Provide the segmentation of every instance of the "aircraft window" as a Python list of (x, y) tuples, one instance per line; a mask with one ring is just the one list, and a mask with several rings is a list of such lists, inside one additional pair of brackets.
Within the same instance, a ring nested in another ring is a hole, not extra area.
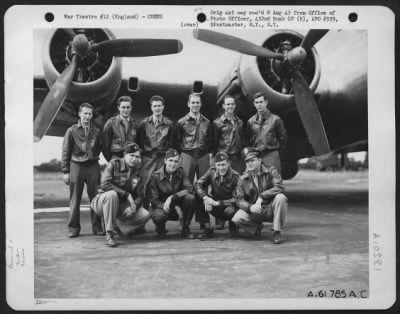
[(203, 89), (203, 82), (201, 81), (195, 81), (193, 85), (193, 92), (198, 93), (202, 93)]
[(129, 80), (128, 89), (130, 90), (134, 90), (134, 91), (138, 90), (139, 84), (139, 79), (136, 77), (130, 77)]

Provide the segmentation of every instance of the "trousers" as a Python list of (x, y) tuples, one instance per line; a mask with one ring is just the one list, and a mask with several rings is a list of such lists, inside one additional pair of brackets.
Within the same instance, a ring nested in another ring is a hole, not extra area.
[(164, 163), (164, 159), (162, 156), (158, 157), (154, 157), (154, 158), (146, 156), (143, 156), (142, 159), (141, 166), (141, 170), (144, 187), (145, 191), (145, 196), (144, 205), (147, 209), (148, 208), (150, 199), (150, 189), (148, 185), (150, 179), (153, 172), (161, 168)]
[[(67, 225), (70, 232), (79, 233), (81, 229), (80, 220), (80, 206), (85, 182), (87, 189), (87, 193), (90, 201), (94, 198), (97, 193), (97, 187), (100, 182), (100, 168), (98, 162), (79, 163), (71, 162), (70, 167), (70, 172), (69, 177), (70, 181), (69, 185), (70, 195), (70, 211)], [(101, 219), (91, 210), (91, 215), (92, 231), (94, 232), (102, 229)]]
[(214, 217), (220, 221), (220, 223), (227, 220), (231, 220), (235, 214), (237, 210), (238, 209), (234, 206), (213, 206), (211, 212), (206, 212), (205, 209), (204, 205), (202, 205), (198, 207), (198, 212), (196, 216), (198, 222), (201, 223), (206, 223), (210, 222), (210, 218), (209, 214), (213, 215)]
[(277, 231), (282, 231), (285, 222), (288, 209), (288, 200), (284, 194), (278, 193), (274, 198), (272, 202), (267, 205), (262, 207), (262, 213), (255, 213), (247, 212), (241, 209), (238, 210), (232, 219), (236, 226), (240, 227), (246, 231), (250, 234), (254, 235), (258, 226), (263, 222), (272, 222), (272, 230)]
[(99, 194), (91, 201), (91, 206), (96, 214), (100, 217), (104, 217), (104, 222), (107, 232), (114, 231), (116, 226), (126, 235), (132, 234), (139, 229), (143, 228), (150, 218), (150, 215), (148, 211), (142, 207), (136, 210), (136, 212), (129, 217), (123, 217), (122, 214), (125, 209), (130, 206), (130, 201), (120, 202), (117, 193), (111, 190)]
[(194, 195), (188, 192), (181, 195), (174, 201), (170, 205), (170, 210), (168, 214), (161, 208), (155, 208), (151, 210), (151, 217), (156, 227), (163, 227), (168, 220), (178, 220), (179, 218), (178, 214), (175, 209), (175, 206), (179, 206), (181, 208), (183, 215), (183, 223), (185, 227), (189, 227), (194, 214), (194, 207), (195, 199)]
[(204, 155), (200, 157), (196, 158), (191, 155), (184, 152), (182, 152), (181, 157), (181, 161), (182, 167), (187, 175), (189, 179), (190, 183), (192, 183), (193, 185), (195, 175), (196, 175), (196, 179), (198, 179), (209, 169), (210, 165), (210, 160), (208, 152)]

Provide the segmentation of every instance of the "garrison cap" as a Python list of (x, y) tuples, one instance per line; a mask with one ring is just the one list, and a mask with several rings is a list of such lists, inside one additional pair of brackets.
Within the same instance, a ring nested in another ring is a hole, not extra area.
[(124, 150), (126, 154), (130, 154), (134, 153), (138, 151), (141, 152), (141, 150), (138, 144), (134, 143), (131, 143), (126, 145)]
[(166, 151), (165, 158), (166, 159), (173, 157), (179, 156), (179, 152), (176, 149), (170, 148)]
[(242, 150), (242, 155), (244, 159), (244, 161), (246, 161), (252, 158), (256, 157), (260, 157), (260, 151), (253, 147), (247, 147)]
[(221, 162), (225, 160), (229, 160), (229, 156), (224, 152), (218, 152), (215, 156), (215, 162)]

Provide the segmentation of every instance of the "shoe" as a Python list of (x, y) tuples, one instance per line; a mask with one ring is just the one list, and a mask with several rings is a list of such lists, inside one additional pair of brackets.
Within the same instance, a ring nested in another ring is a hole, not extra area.
[(123, 238), (127, 237), (125, 235), (118, 226), (115, 226), (114, 229), (114, 233), (115, 233), (119, 236), (117, 237)]
[(118, 243), (115, 241), (113, 232), (108, 232), (107, 234), (106, 241), (106, 245), (110, 247), (114, 247), (118, 246)]
[(213, 228), (205, 228), (203, 232), (203, 233), (198, 235), (198, 239), (202, 239), (211, 238), (213, 236), (214, 230)]
[(262, 223), (258, 225), (255, 232), (254, 237), (256, 238), (260, 238), (261, 236), (262, 230), (264, 227), (264, 226)]
[(69, 238), (74, 238), (79, 237), (79, 232), (70, 232), (69, 234)]
[(185, 227), (181, 232), (181, 237), (183, 238), (190, 239), (194, 239), (195, 237), (195, 235), (190, 231), (189, 227)]
[(168, 230), (165, 229), (165, 225), (161, 226), (157, 226), (156, 228), (157, 236), (160, 240), (161, 239), (165, 238), (167, 233), (168, 233)]
[(274, 231), (273, 233), (272, 242), (275, 244), (281, 244), (282, 242), (281, 234), (280, 231)]

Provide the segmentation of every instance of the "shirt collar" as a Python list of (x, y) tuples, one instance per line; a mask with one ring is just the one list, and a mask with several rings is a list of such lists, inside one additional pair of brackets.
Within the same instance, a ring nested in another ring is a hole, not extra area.
[(237, 120), (237, 116), (234, 114), (232, 117), (232, 119), (230, 119), (224, 114), (223, 113), (221, 117), (222, 121), (227, 121), (225, 120), (231, 121), (231, 120), (235, 121)]
[[(78, 127), (84, 128), (84, 125), (82, 124), (80, 118), (78, 121)], [(91, 121), (87, 127), (90, 129), (91, 129), (92, 125)]]
[[(196, 117), (190, 112), (187, 114), (187, 118), (188, 120), (191, 119), (195, 120), (197, 121)], [(200, 114), (198, 119), (200, 122), (203, 118), (202, 114)]]
[[(155, 124), (155, 120), (156, 122), (154, 115), (153, 115), (149, 118), (151, 119), (149, 120)], [(163, 122), (163, 118), (165, 117), (161, 116), (159, 120), (160, 124)]]
[(264, 111), (261, 115), (257, 113), (256, 115), (257, 117), (257, 122), (261, 116), (264, 120), (268, 119), (271, 114), (271, 113), (267, 108), (266, 111)]
[(227, 179), (229, 181), (232, 175), (231, 167), (229, 167), (225, 175), (223, 176), (220, 175), (216, 169), (215, 171), (214, 176), (214, 180), (215, 179), (219, 177), (223, 177)]
[(120, 121), (121, 122), (125, 120), (126, 121), (130, 122), (131, 121), (131, 117), (125, 118), (127, 119), (123, 118), (119, 113), (118, 117)]

